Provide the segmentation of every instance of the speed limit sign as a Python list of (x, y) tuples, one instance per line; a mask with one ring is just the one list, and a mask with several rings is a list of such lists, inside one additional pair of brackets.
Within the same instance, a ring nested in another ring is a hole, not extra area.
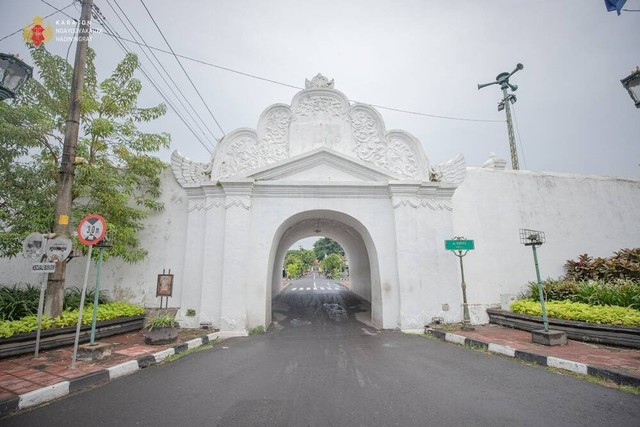
[(106, 222), (104, 218), (97, 214), (90, 214), (81, 220), (78, 226), (77, 233), (78, 231), (78, 238), (83, 244), (91, 246), (96, 244), (104, 238), (106, 231)]

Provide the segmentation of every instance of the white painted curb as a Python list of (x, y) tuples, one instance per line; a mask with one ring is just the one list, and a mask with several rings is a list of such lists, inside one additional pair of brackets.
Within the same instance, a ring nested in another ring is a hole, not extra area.
[(153, 354), (154, 360), (155, 358), (156, 363), (160, 363), (168, 357), (175, 354), (175, 349), (173, 348), (169, 348), (167, 349)]
[(507, 346), (492, 343), (488, 343), (488, 350), (491, 352), (500, 354), (511, 357), (515, 357), (515, 349), (512, 348)]
[(445, 335), (445, 340), (449, 342), (455, 343), (460, 345), (464, 345), (466, 337), (464, 336), (459, 335), (455, 334), (447, 333)]
[(551, 356), (547, 356), (547, 366), (566, 370), (581, 374), (587, 375), (588, 373), (587, 365), (582, 363), (558, 358)]
[(197, 338), (186, 342), (188, 350), (189, 349), (191, 349), (196, 348), (202, 345), (202, 340), (201, 338)]
[(19, 398), (19, 408), (20, 410), (47, 402), (64, 396), (69, 393), (69, 381), (65, 381), (48, 386), (23, 394)]
[(213, 332), (215, 333), (208, 334), (207, 337), (210, 340), (208, 341), (212, 341), (220, 337), (220, 336), (219, 332)]
[(136, 371), (139, 369), (138, 360), (133, 360), (117, 365), (108, 368), (109, 374), (109, 378), (112, 379), (119, 378), (119, 377), (127, 375)]

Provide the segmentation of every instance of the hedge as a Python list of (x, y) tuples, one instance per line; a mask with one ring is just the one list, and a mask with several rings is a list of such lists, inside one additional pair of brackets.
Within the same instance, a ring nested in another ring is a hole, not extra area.
[[(112, 302), (110, 303), (98, 305), (97, 321), (102, 321), (114, 319), (122, 317), (131, 317), (144, 314), (144, 309), (136, 305), (123, 302)], [(31, 332), (37, 330), (37, 315), (30, 315), (18, 320), (8, 321), (0, 321), (0, 337), (7, 338), (19, 333)], [(54, 318), (43, 316), (42, 321), (42, 330), (60, 327), (64, 327), (76, 325), (78, 320), (78, 309), (66, 310), (59, 317)], [(91, 324), (92, 319), (93, 305), (86, 305), (83, 314), (82, 323), (86, 325)]]
[[(614, 306), (594, 306), (582, 303), (567, 301), (547, 301), (546, 306), (548, 317), (569, 320), (581, 321), (599, 324), (608, 324), (630, 326), (640, 326), (640, 311), (630, 308)], [(541, 304), (537, 301), (526, 299), (514, 302), (511, 306), (511, 310), (516, 313), (534, 316), (541, 316)]]

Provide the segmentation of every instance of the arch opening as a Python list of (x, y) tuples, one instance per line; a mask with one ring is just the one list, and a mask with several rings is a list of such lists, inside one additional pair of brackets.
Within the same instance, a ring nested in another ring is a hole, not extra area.
[[(340, 284), (338, 279), (330, 282), (335, 286), (340, 286), (344, 290), (354, 294), (360, 299), (366, 301), (367, 312), (359, 315), (357, 320), (372, 324), (378, 327), (382, 326), (382, 306), (377, 253), (369, 232), (358, 220), (349, 215), (337, 211), (323, 210), (314, 210), (300, 213), (293, 216), (283, 222), (276, 232), (273, 239), (269, 261), (269, 283), (267, 290), (266, 301), (267, 325), (272, 324), (273, 306), (274, 300), (279, 293), (287, 291), (283, 277), (283, 270), (286, 253), (296, 242), (309, 237), (327, 237), (338, 243), (344, 250), (349, 269), (349, 281), (348, 286)], [(319, 287), (325, 287), (319, 284), (317, 291), (325, 291)], [(312, 291), (314, 286), (309, 286)]]

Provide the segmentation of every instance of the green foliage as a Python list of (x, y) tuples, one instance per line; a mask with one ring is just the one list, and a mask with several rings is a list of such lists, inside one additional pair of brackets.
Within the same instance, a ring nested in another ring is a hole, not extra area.
[(19, 284), (0, 288), (0, 320), (16, 320), (32, 314), (37, 314), (40, 289), (34, 285), (26, 284), (23, 286)]
[(257, 326), (248, 330), (248, 334), (251, 335), (257, 335), (262, 334), (266, 331), (265, 330), (263, 325), (258, 325), (260, 326)]
[[(142, 221), (149, 213), (164, 208), (157, 200), (160, 193), (160, 174), (167, 165), (154, 156), (160, 149), (168, 147), (170, 138), (166, 133), (155, 134), (139, 131), (138, 126), (161, 117), (167, 110), (163, 104), (147, 108), (137, 106), (142, 83), (133, 75), (139, 64), (135, 54), (128, 54), (102, 83), (98, 83), (94, 64), (95, 52), (89, 48), (81, 109), (81, 126), (76, 155), (85, 158), (85, 163), (76, 168), (72, 199), (72, 225), (87, 214), (98, 212), (107, 220), (111, 239), (114, 247), (107, 253), (130, 262), (140, 261), (147, 253), (140, 245), (136, 233), (142, 229)], [(22, 239), (31, 231), (50, 231), (54, 222), (54, 211), (72, 74), (72, 67), (63, 58), (53, 55), (43, 48), (30, 47), (32, 60), (39, 73), (39, 78), (28, 80), (15, 100), (0, 103), (0, 224), (0, 256), (13, 256), (20, 252)]]
[(640, 280), (640, 248), (634, 248), (632, 249), (622, 249), (614, 253), (613, 257), (605, 258), (598, 257), (593, 258), (585, 254), (580, 255), (578, 260), (568, 260), (564, 266), (566, 274), (564, 278), (577, 281), (592, 280), (601, 280), (610, 281), (618, 279)]
[(315, 261), (315, 253), (311, 250), (304, 249), (301, 247), (297, 250), (289, 250), (285, 257), (284, 266), (287, 272), (288, 278), (297, 278), (309, 270)]
[[(64, 290), (64, 297), (63, 308), (67, 310), (78, 309), (80, 305), (81, 293), (81, 289), (77, 287), (71, 287)], [(85, 297), (85, 306), (93, 304), (95, 296), (95, 289), (87, 289)], [(105, 304), (109, 302), (108, 298), (105, 291), (101, 291), (99, 295), (98, 304)]]
[(315, 256), (318, 260), (322, 260), (327, 256), (331, 254), (337, 254), (341, 256), (346, 255), (343, 249), (338, 243), (331, 239), (326, 237), (323, 237), (315, 242), (313, 246), (315, 254)]
[[(591, 280), (578, 282), (570, 280), (555, 279), (548, 279), (543, 282), (543, 289), (546, 300), (558, 301), (567, 300), (594, 305), (610, 305), (640, 309), (640, 281), (627, 280), (619, 279), (608, 282), (601, 280)], [(536, 282), (530, 282), (526, 291), (521, 295), (525, 298), (539, 301), (539, 296)]]
[(168, 328), (175, 327), (176, 323), (174, 317), (165, 315), (159, 315), (151, 318), (146, 321), (146, 326), (149, 330), (153, 330), (155, 328)]
[[(594, 306), (582, 303), (567, 301), (548, 301), (546, 305), (548, 316), (552, 318), (581, 321), (600, 324), (609, 324), (629, 326), (640, 326), (640, 311), (631, 308), (612, 306)], [(541, 316), (541, 304), (537, 301), (524, 299), (514, 302), (511, 306), (511, 310), (516, 313), (534, 316)]]
[[(98, 306), (97, 321), (102, 321), (114, 319), (122, 317), (130, 317), (144, 314), (144, 309), (139, 306), (123, 302), (114, 302)], [(0, 321), (0, 337), (7, 338), (19, 333), (31, 332), (37, 330), (37, 315), (29, 315), (18, 320), (8, 321)], [(44, 330), (59, 327), (64, 327), (76, 325), (78, 320), (78, 309), (73, 310), (65, 310), (58, 318), (51, 318), (47, 316), (42, 316), (42, 329)], [(92, 320), (92, 315), (93, 305), (85, 306), (82, 322), (85, 325), (90, 325)]]
[(344, 263), (341, 256), (336, 253), (332, 253), (325, 257), (320, 263), (320, 267), (323, 273), (327, 278), (331, 279), (339, 277), (344, 268)]

